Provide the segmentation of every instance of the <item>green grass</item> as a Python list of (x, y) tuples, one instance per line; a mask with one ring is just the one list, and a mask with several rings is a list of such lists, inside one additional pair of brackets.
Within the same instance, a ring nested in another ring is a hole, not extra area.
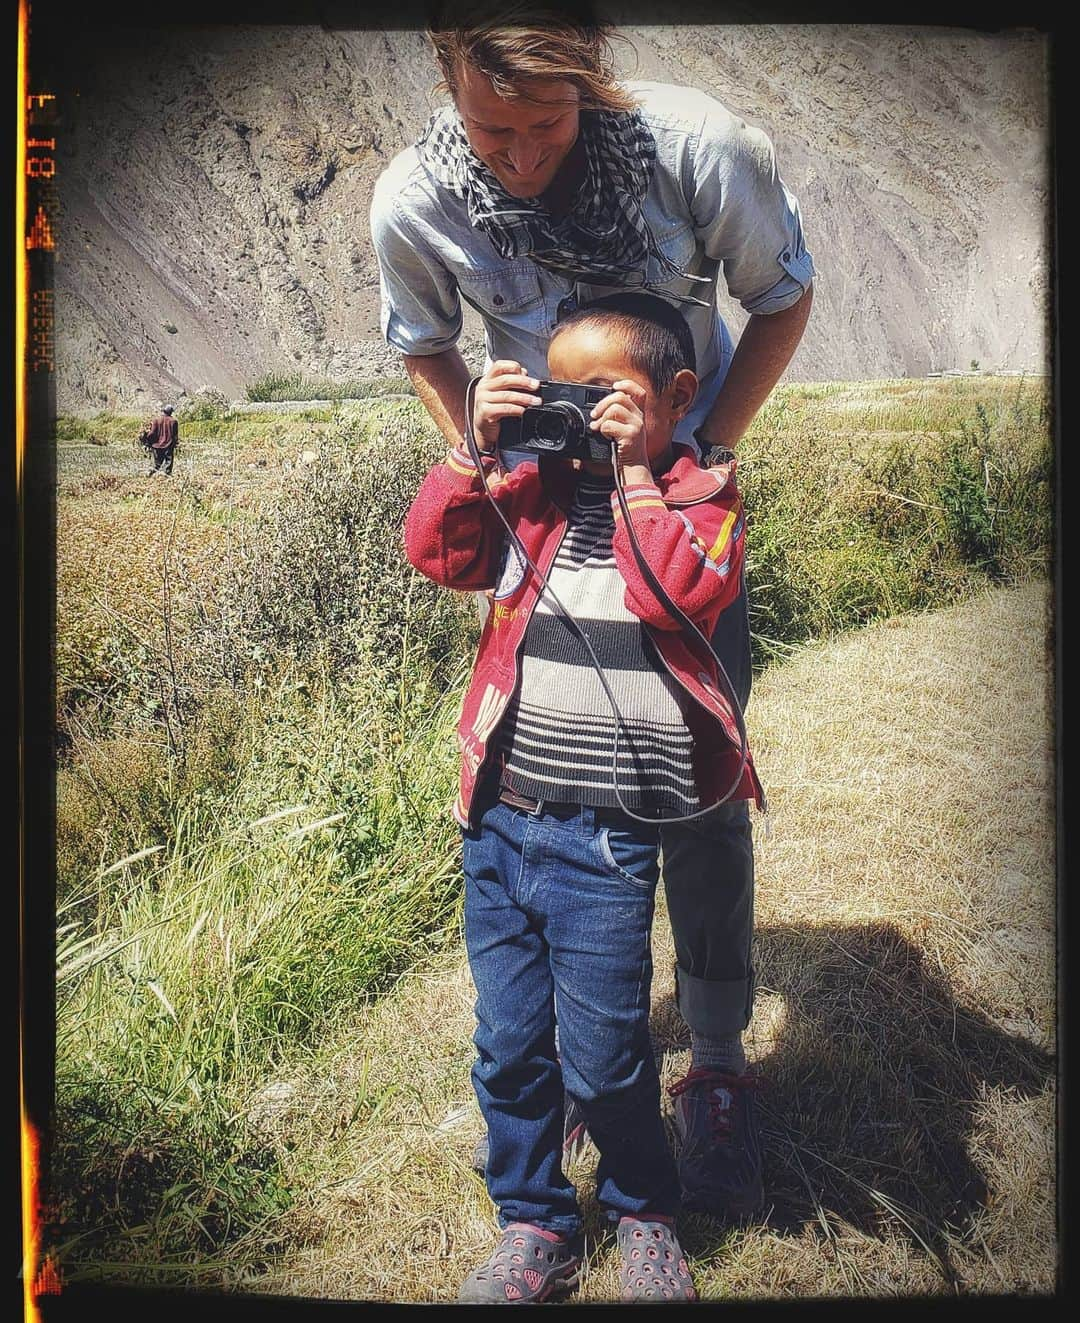
[(959, 381), (793, 387), (774, 395), (739, 448), (739, 483), (748, 509), (747, 578), (757, 666), (803, 642), (903, 612), (933, 608), (966, 598), (990, 580), (1000, 582), (1048, 571), (1052, 542), (1052, 457), (1047, 406), (1042, 383), (1014, 380)]
[(268, 373), (246, 387), (246, 395), (249, 400), (259, 402), (278, 401), (331, 400), (363, 399), (388, 394), (414, 394), (411, 382), (406, 378), (379, 378), (354, 381), (335, 381), (325, 378), (311, 378), (298, 373)]
[[(282, 1059), (310, 1050), (338, 1014), (389, 986), (396, 974), (458, 935), (459, 876), (455, 828), (445, 809), (456, 791), (456, 684), (440, 695), (368, 693), (362, 685), (322, 687), (316, 696), (293, 682), (251, 700), (243, 752), (223, 802), (178, 795), (167, 839), (99, 869), (68, 891), (58, 910), (57, 1178), (68, 1199), (65, 1222), (94, 1225), (79, 1256), (164, 1264), (221, 1250), (288, 1199), (275, 1159), (246, 1121), (253, 1095)], [(100, 1202), (114, 1178), (124, 1193), (122, 1215)]]
[(134, 442), (145, 420), (144, 415), (126, 414), (122, 415), (100, 412), (91, 416), (59, 414), (56, 421), (56, 437), (58, 442), (89, 441), (93, 438), (95, 444), (100, 443)]

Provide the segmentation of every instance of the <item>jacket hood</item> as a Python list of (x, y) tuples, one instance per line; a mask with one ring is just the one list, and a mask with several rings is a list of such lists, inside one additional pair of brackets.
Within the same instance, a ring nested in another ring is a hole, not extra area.
[(712, 496), (725, 488), (734, 475), (737, 461), (733, 458), (723, 464), (706, 468), (701, 466), (696, 450), (690, 446), (675, 442), (674, 448), (677, 459), (668, 470), (655, 478), (656, 485), (666, 503), (675, 505), (692, 504)]

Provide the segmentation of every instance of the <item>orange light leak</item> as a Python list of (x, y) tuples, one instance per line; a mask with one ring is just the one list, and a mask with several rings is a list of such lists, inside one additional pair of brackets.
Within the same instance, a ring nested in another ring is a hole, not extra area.
[[(21, 654), (23, 646), (24, 539), (23, 482), (27, 428), (27, 350), (29, 269), (26, 246), (27, 178), (26, 114), (28, 83), (28, 46), (29, 0), (20, 0), (18, 14), (17, 85), (15, 272), (15, 455), (19, 578), (18, 643)], [(23, 1256), (22, 1270), (25, 1323), (40, 1323), (41, 1315), (36, 1303), (35, 1292), (40, 1243), (39, 1138), (26, 1113), (24, 1031), (25, 1024), (24, 973), (20, 979), (19, 1056), (21, 1131), (21, 1201)], [(25, 781), (21, 755), (24, 748), (23, 703), (19, 704), (19, 764), (20, 802), (25, 806)], [(25, 886), (25, 852), (24, 825), (19, 815), (19, 880), (21, 896)], [(25, 915), (20, 903), (20, 963), (26, 960)], [(25, 678), (24, 656), (20, 658), (20, 674)]]
[(20, 0), (18, 19), (16, 171), (15, 193), (16, 213), (15, 238), (15, 281), (16, 321), (15, 334), (16, 490), (21, 514), (22, 480), (26, 440), (26, 414), (27, 400), (26, 379), (27, 315), (29, 272), (25, 244), (27, 193), (26, 164), (26, 116), (28, 77), (28, 0)]
[(35, 1297), (40, 1241), (40, 1230), (38, 1214), (39, 1157), (39, 1143), (35, 1128), (23, 1115), (21, 1129), (22, 1179), (23, 1260), (22, 1268), (24, 1301), (24, 1318), (27, 1323), (39, 1323), (40, 1316)]

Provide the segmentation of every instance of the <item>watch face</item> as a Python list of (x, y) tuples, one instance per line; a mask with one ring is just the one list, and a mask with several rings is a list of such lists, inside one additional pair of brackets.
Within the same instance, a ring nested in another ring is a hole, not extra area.
[(717, 445), (707, 447), (702, 456), (702, 464), (706, 467), (711, 467), (729, 463), (735, 458), (735, 452), (728, 447)]

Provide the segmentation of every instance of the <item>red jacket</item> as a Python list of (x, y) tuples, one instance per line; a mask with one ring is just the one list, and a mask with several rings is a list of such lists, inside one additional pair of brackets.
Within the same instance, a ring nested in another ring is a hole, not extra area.
[[(413, 566), (438, 584), (460, 590), (495, 590), (457, 728), (463, 763), (454, 818), (467, 827), (477, 780), (519, 677), (519, 649), (542, 586), (515, 553), (467, 452), (456, 447), (444, 463), (434, 466), (425, 477), (405, 520), (405, 551)], [(630, 515), (643, 556), (670, 597), (709, 638), (720, 613), (738, 594), (744, 551), (744, 517), (731, 463), (704, 469), (691, 449), (676, 445), (676, 462), (655, 483), (625, 489)], [(666, 668), (695, 702), (687, 705), (687, 721), (694, 738), (694, 774), (703, 808), (726, 794), (739, 765), (739, 734), (730, 702), (719, 684), (715, 659), (673, 619), (648, 587), (637, 566), (615, 493), (613, 553), (626, 585), (625, 606), (642, 620)], [(547, 490), (534, 463), (525, 461), (506, 473), (495, 474), (495, 458), (483, 458), (489, 488), (537, 567), (547, 575), (565, 531), (577, 473), (569, 464), (555, 463), (545, 472)], [(754, 799), (761, 808), (765, 799), (750, 758), (732, 799)]]
[(145, 446), (159, 450), (164, 450), (177, 444), (178, 436), (178, 421), (170, 415), (161, 414), (156, 417), (144, 428), (140, 439)]

